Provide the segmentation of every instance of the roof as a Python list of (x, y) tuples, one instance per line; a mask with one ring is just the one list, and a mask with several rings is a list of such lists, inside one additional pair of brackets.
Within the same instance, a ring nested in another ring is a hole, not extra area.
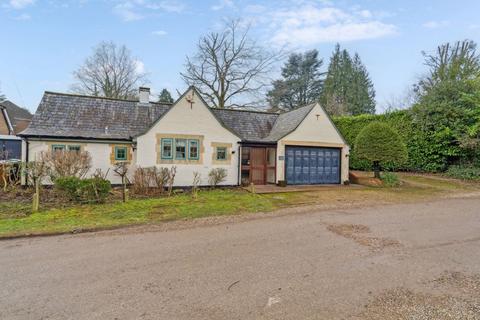
[[(30, 136), (93, 139), (116, 140), (129, 140), (144, 133), (168, 111), (171, 105), (156, 103), (141, 104), (135, 100), (125, 100), (51, 92), (45, 93), (29, 127), (19, 135)], [(313, 107), (314, 104), (281, 114), (256, 111), (209, 108), (223, 126), (237, 135), (244, 141), (267, 142), (275, 142), (296, 129)]]
[(6, 101), (0, 102), (0, 107), (4, 109), (7, 113), (8, 119), (13, 127), (13, 131), (16, 132), (20, 128), (24, 127), (26, 124), (20, 124), (21, 122), (30, 121), (32, 118), (32, 114), (26, 109), (20, 107), (14, 103), (8, 100), (4, 100)]
[(315, 103), (302, 107), (298, 108), (289, 112), (284, 113), (280, 114), (276, 120), (274, 125), (268, 136), (265, 137), (264, 140), (269, 141), (277, 141), (293, 131), (298, 127), (303, 120), (313, 108), (315, 105)]
[(119, 140), (128, 140), (140, 133), (148, 127), (169, 108), (168, 104), (151, 103), (147, 104), (142, 104), (134, 100), (124, 100), (51, 92), (45, 92), (43, 97), (29, 127), (19, 134), (25, 136), (57, 137), (74, 138)]

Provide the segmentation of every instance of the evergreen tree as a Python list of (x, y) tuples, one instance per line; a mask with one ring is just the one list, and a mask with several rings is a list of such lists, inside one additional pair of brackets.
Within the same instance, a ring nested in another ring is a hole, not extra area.
[(0, 87), (0, 102), (2, 102), (6, 100), (6, 97), (2, 92)]
[(161, 92), (159, 96), (158, 102), (161, 103), (165, 103), (169, 104), (174, 102), (174, 100), (171, 95), (169, 91), (168, 90), (164, 88)]
[(321, 93), (323, 82), (323, 74), (320, 70), (324, 60), (318, 58), (318, 50), (311, 50), (304, 53), (294, 53), (290, 55), (282, 70), (282, 78), (273, 82), (273, 89), (267, 93), (267, 97), (270, 104), (273, 108), (278, 108), (286, 110), (290, 110), (318, 101)]
[(348, 114), (355, 115), (375, 112), (375, 91), (369, 75), (358, 54), (355, 54), (353, 60), (346, 49), (341, 50), (340, 45), (337, 43), (331, 58), (320, 101), (330, 115), (343, 115)]

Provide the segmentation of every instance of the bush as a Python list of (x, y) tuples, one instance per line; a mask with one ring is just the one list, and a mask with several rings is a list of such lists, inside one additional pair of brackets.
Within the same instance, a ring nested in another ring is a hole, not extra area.
[(227, 176), (227, 170), (223, 168), (215, 168), (209, 171), (209, 184), (214, 187), (215, 187), (219, 184), (225, 181)]
[(100, 203), (105, 201), (111, 189), (110, 181), (100, 178), (81, 179), (77, 177), (64, 177), (55, 179), (55, 188), (67, 197), (69, 200), (81, 203), (89, 202)]
[(398, 133), (387, 124), (382, 122), (377, 121), (371, 123), (360, 131), (355, 142), (355, 148), (354, 150), (358, 158), (370, 161), (375, 171), (375, 177), (379, 178), (380, 165), (387, 163), (401, 164), (405, 162), (407, 158), (407, 150)]
[(457, 165), (453, 165), (448, 168), (448, 169), (446, 173), (447, 176), (454, 178), (466, 180), (480, 180), (480, 167), (473, 166)]
[(399, 178), (397, 174), (389, 172), (386, 172), (381, 175), (381, 179), (386, 187), (398, 187), (400, 184), (401, 183)]

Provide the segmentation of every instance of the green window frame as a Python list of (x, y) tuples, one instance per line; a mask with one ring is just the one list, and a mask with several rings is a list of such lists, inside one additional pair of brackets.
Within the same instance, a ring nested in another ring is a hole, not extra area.
[(188, 140), (188, 155), (189, 159), (194, 160), (198, 160), (199, 158), (199, 140), (195, 140), (197, 139), (193, 140)]
[(57, 144), (53, 144), (52, 147), (52, 152), (60, 151), (64, 151), (65, 149), (65, 145)]
[(67, 147), (68, 151), (79, 152), (81, 151), (81, 146), (79, 145), (68, 145)]
[(128, 160), (127, 159), (127, 147), (122, 147), (116, 146), (115, 149), (115, 160), (124, 161)]
[(216, 150), (216, 160), (218, 160), (222, 161), (227, 160), (227, 148), (225, 147), (217, 147)]
[[(173, 139), (169, 138), (162, 138), (161, 141), (161, 158), (164, 159), (173, 159), (173, 150), (174, 148)], [(166, 150), (166, 146), (168, 148), (169, 146), (169, 151), (167, 148)], [(168, 150), (168, 152), (165, 151)]]
[(175, 159), (180, 160), (185, 160), (187, 156), (187, 140), (185, 139), (175, 139)]

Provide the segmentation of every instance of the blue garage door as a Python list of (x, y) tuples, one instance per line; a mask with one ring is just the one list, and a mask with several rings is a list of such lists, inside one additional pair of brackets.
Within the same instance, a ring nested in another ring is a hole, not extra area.
[(340, 149), (328, 148), (304, 147), (290, 147), (286, 146), (286, 176), (287, 184), (340, 184)]

